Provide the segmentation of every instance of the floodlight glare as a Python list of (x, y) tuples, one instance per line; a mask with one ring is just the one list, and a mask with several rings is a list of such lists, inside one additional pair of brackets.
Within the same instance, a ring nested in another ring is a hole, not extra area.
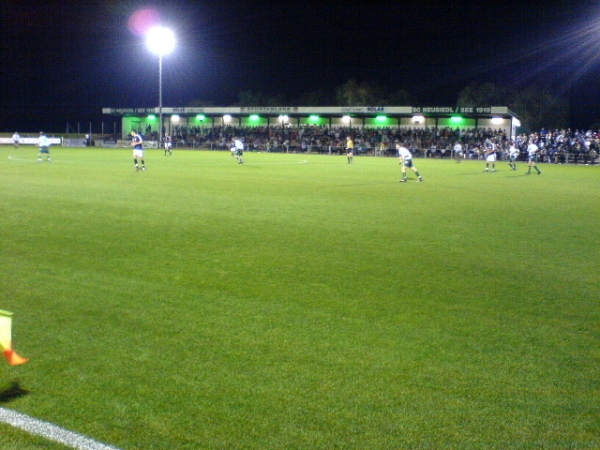
[(146, 45), (151, 52), (159, 56), (163, 56), (173, 52), (175, 45), (175, 37), (173, 31), (167, 28), (157, 26), (150, 28), (146, 34)]

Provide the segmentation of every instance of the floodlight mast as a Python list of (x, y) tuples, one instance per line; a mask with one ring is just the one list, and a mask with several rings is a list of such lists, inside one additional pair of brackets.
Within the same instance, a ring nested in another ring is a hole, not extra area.
[(173, 51), (175, 44), (175, 40), (173, 32), (167, 28), (159, 26), (149, 29), (146, 35), (146, 45), (150, 51), (159, 56), (159, 120), (158, 143), (158, 147), (162, 149), (163, 143), (163, 124), (162, 101), (162, 58)]

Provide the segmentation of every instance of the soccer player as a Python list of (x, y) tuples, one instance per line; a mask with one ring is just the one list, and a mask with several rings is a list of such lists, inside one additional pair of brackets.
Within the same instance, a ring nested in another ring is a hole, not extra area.
[(488, 139), (484, 143), (486, 163), (485, 173), (489, 171), (490, 162), (491, 164), (491, 172), (494, 173), (495, 171), (496, 151), (495, 144)]
[(172, 138), (166, 133), (165, 132), (164, 139), (164, 155), (166, 156), (167, 154), (172, 155)]
[(51, 162), (50, 154), (49, 149), (49, 143), (47, 138), (43, 131), (40, 131), (39, 135), (40, 134), (38, 142), (39, 149), (38, 158), (37, 162), (42, 162), (43, 154), (44, 156), (45, 153), (47, 162)]
[(238, 161), (238, 164), (243, 164), (243, 155), (244, 145), (242, 139), (238, 137), (234, 137), (234, 144), (233, 148), (235, 149), (235, 156)]
[(352, 136), (348, 136), (347, 139), (346, 145), (347, 157), (348, 163), (351, 164), (353, 163), (353, 156), (354, 142), (351, 137)]
[[(133, 157), (136, 171), (140, 171), (140, 170), (144, 171), (146, 170), (144, 158), (143, 140), (141, 136), (134, 129), (131, 133), (132, 139), (131, 145), (133, 148)], [(138, 164), (138, 158), (140, 158), (141, 166), (141, 170)]]
[(461, 160), (464, 156), (462, 144), (458, 141), (457, 141), (454, 146), (454, 155), (456, 159), (456, 162), (460, 164)]
[(520, 152), (513, 141), (511, 141), (509, 151), (509, 163), (508, 163), (511, 168), (511, 170), (517, 170), (516, 163), (516, 161)]
[(19, 134), (16, 130), (12, 137), (15, 150), (19, 148), (20, 140), (21, 139)]
[(423, 179), (416, 167), (413, 166), (412, 161), (412, 155), (410, 151), (400, 143), (396, 143), (396, 148), (398, 152), (399, 162), (402, 166), (402, 178), (399, 182), (407, 182), (406, 169), (409, 168), (416, 174), (418, 178), (418, 182), (422, 182)]
[(528, 171), (525, 175), (530, 175), (532, 166), (534, 167), (538, 175), (542, 174), (541, 173), (536, 164), (538, 157), (539, 147), (535, 144), (533, 140), (530, 140), (527, 148), (528, 154)]

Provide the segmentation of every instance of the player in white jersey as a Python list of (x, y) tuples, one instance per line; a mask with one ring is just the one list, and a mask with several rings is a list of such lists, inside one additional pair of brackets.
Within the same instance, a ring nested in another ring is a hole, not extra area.
[(510, 146), (508, 151), (509, 155), (509, 161), (508, 163), (511, 168), (511, 170), (517, 170), (516, 163), (516, 161), (520, 152), (518, 148), (516, 147), (515, 143), (511, 141)]
[(18, 132), (15, 132), (12, 137), (14, 148), (15, 150), (19, 148), (20, 140), (21, 138)]
[(39, 146), (38, 161), (38, 162), (42, 162), (42, 158), (45, 153), (47, 161), (47, 162), (51, 162), (50, 154), (49, 149), (49, 143), (48, 139), (42, 130), (39, 135), (38, 146)]
[(489, 170), (490, 163), (491, 165), (491, 172), (493, 173), (495, 172), (496, 150), (495, 144), (490, 141), (491, 140), (486, 140), (484, 145), (486, 162), (485, 172), (487, 173)]
[(527, 148), (528, 154), (528, 171), (525, 175), (530, 175), (532, 166), (540, 176), (541, 172), (536, 165), (538, 158), (539, 147), (531, 139)]
[(171, 136), (167, 133), (165, 133), (163, 141), (164, 143), (164, 154), (165, 156), (170, 155), (172, 155), (172, 140)]
[(423, 179), (415, 166), (413, 166), (412, 159), (412, 155), (410, 151), (400, 143), (396, 143), (396, 148), (398, 152), (399, 162), (402, 166), (402, 178), (399, 182), (407, 182), (406, 169), (409, 168), (417, 175), (417, 181), (422, 183)]
[(238, 161), (239, 164), (243, 164), (243, 155), (244, 145), (242, 139), (238, 137), (234, 137), (232, 151), (236, 150), (235, 151), (235, 156)]
[(456, 158), (456, 162), (459, 164), (464, 157), (464, 154), (462, 144), (458, 141), (457, 141), (454, 146), (453, 151), (454, 149), (454, 157)]

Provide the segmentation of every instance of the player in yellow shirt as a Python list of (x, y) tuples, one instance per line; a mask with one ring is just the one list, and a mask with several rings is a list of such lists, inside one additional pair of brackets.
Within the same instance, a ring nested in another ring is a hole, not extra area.
[(353, 159), (354, 142), (350, 136), (347, 137), (346, 148), (348, 163), (352, 165)]

